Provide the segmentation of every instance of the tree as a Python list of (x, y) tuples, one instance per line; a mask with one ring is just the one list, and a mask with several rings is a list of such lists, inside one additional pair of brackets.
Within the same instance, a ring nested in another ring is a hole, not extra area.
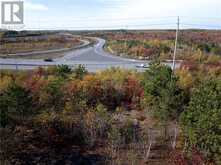
[(217, 45), (216, 46), (212, 48), (212, 52), (217, 55), (221, 55), (221, 47)]
[[(8, 112), (10, 116), (19, 116), (20, 120), (20, 122), (23, 122), (25, 117), (26, 117), (32, 113), (32, 98), (29, 91), (26, 89), (14, 83), (10, 85), (6, 92), (5, 96), (7, 104), (6, 103), (4, 107), (3, 105), (2, 112), (6, 113), (7, 112)], [(4, 106), (4, 101), (3, 104)]]
[(75, 73), (75, 78), (80, 79), (82, 80), (83, 78), (87, 73), (87, 72), (86, 68), (82, 65), (78, 65), (73, 71), (74, 75)]
[(72, 73), (72, 69), (67, 65), (57, 65), (59, 66), (52, 67), (47, 70), (50, 72), (52, 72), (52, 74), (56, 74), (58, 76), (65, 78), (67, 77), (67, 75)]
[(194, 83), (194, 79), (192, 74), (191, 73), (191, 72), (184, 68), (180, 68), (182, 69), (178, 70), (176, 74), (179, 76), (179, 80), (178, 83), (179, 87), (185, 90), (189, 90), (193, 87)]
[(19, 34), (19, 32), (15, 31), (8, 31), (4, 32), (2, 36), (5, 37), (17, 37)]
[(54, 111), (58, 111), (63, 110), (64, 104), (64, 93), (61, 88), (62, 88), (64, 83), (64, 79), (60, 78), (51, 77), (51, 81), (50, 79), (47, 85), (44, 87), (40, 93), (40, 102), (44, 107), (44, 108), (53, 110)]
[(150, 65), (150, 69), (145, 72), (144, 75), (144, 93), (149, 107), (152, 111), (155, 117), (156, 117), (162, 120), (162, 121), (175, 120), (178, 118), (179, 114), (183, 111), (185, 104), (185, 96), (183, 91), (177, 86), (178, 78), (173, 73), (170, 67), (162, 65), (158, 63), (154, 63)]
[(60, 65), (57, 67), (57, 71), (59, 75), (63, 76), (67, 74), (69, 74), (73, 71), (72, 70), (68, 65)]
[(176, 145), (176, 141), (178, 133), (178, 130), (177, 121), (181, 112), (183, 111), (187, 101), (184, 91), (177, 86), (178, 78), (173, 73), (172, 69), (168, 66), (162, 65), (159, 63), (154, 63), (150, 65), (150, 69), (145, 72), (144, 77), (144, 92), (148, 107), (151, 111), (153, 114), (153, 116), (160, 120), (165, 127), (165, 135), (167, 135), (166, 130), (167, 132), (167, 128), (166, 125), (168, 121), (174, 121), (175, 123), (173, 130), (174, 128), (174, 136), (172, 139), (171, 144), (174, 149), (175, 149)]
[(4, 94), (6, 93), (1, 93), (0, 96), (0, 108), (1, 106), (0, 113), (0, 127), (6, 127), (6, 125), (7, 125), (9, 121), (8, 106), (8, 100), (6, 95)]
[(181, 118), (182, 127), (185, 134), (187, 142), (189, 147), (195, 147), (206, 156), (213, 159), (216, 159), (217, 162), (221, 163), (221, 124), (221, 80), (212, 79), (202, 83), (199, 87), (194, 89), (190, 102), (186, 110), (182, 113)]

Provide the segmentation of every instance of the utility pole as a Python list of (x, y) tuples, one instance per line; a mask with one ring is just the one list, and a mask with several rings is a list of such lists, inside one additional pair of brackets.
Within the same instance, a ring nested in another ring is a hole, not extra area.
[(126, 24), (125, 29), (125, 37), (124, 46), (125, 52), (124, 52), (126, 56), (127, 52), (127, 49), (126, 51), (127, 45), (127, 32), (128, 26)]
[(173, 71), (175, 71), (176, 63), (176, 56), (177, 48), (178, 36), (180, 23), (180, 19), (178, 16), (177, 23), (177, 27), (176, 34), (175, 45), (173, 59), (173, 66), (172, 67)]

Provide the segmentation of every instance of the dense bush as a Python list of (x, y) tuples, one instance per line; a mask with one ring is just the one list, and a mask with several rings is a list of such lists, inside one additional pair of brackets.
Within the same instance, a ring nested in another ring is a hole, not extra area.
[(63, 83), (64, 85), (64, 80), (59, 78), (52, 78), (52, 80), (49, 80), (48, 84), (44, 86), (39, 94), (39, 102), (41, 106), (42, 104), (42, 108), (44, 108), (48, 110), (56, 111), (60, 111), (63, 110), (64, 104), (64, 95), (62, 89)]
[[(21, 161), (28, 163), (39, 163), (46, 162), (51, 165), (54, 159), (60, 160), (63, 165), (67, 160), (76, 162), (86, 158), (81, 156), (89, 152), (99, 154), (94, 157), (105, 156), (105, 164), (118, 164), (129, 163), (139, 164), (154, 159), (152, 155), (162, 156), (163, 164), (169, 158), (168, 154), (171, 150), (171, 145), (175, 150), (171, 153), (175, 153), (171, 159), (177, 159), (171, 162), (204, 162), (208, 159), (219, 161), (220, 135), (219, 123), (220, 119), (220, 82), (221, 74), (219, 66), (215, 68), (206, 68), (202, 63), (193, 70), (184, 67), (174, 72), (167, 66), (154, 62), (144, 73), (116, 68), (112, 68), (95, 74), (89, 73), (81, 66), (73, 70), (66, 66), (61, 66), (45, 69), (40, 68), (34, 71), (22, 72), (5, 72), (1, 74), (0, 89), (0, 116), (1, 132), (5, 132), (4, 139), (0, 142), (3, 147), (0, 154), (12, 164)], [(182, 133), (180, 138), (178, 132), (179, 116), (182, 124)], [(188, 153), (191, 153), (192, 157), (186, 157), (183, 148), (187, 149)], [(180, 147), (176, 148), (177, 138)], [(48, 159), (44, 158), (47, 153)]]
[(0, 113), (0, 127), (4, 127), (8, 124), (9, 120), (9, 115), (8, 104), (7, 106), (8, 102), (5, 94), (1, 93), (0, 96), (0, 108), (1, 106)]
[(114, 51), (119, 55), (120, 54), (126, 54), (132, 57), (136, 57), (136, 58), (140, 57), (153, 58), (153, 57), (158, 56), (158, 57), (162, 54), (168, 54), (172, 50), (172, 46), (170, 42), (168, 41), (162, 41), (162, 42), (158, 40), (148, 41), (144, 39), (145, 40), (123, 40), (109, 41), (107, 45), (107, 47)]
[(217, 55), (221, 55), (221, 46), (218, 45), (220, 44), (216, 44), (212, 43), (213, 44), (209, 43), (204, 43), (197, 45), (197, 48), (201, 50), (202, 51), (209, 53), (213, 53)]
[(75, 78), (79, 79), (83, 79), (83, 78), (87, 73), (87, 72), (86, 68), (82, 65), (78, 65), (73, 71), (74, 75)]
[(221, 131), (220, 127), (221, 123), (221, 80), (208, 80), (198, 87), (195, 88), (189, 104), (186, 110), (182, 114), (181, 119), (184, 132), (185, 133), (187, 142), (190, 148), (195, 147), (206, 156), (216, 160), (218, 165), (221, 161), (221, 156), (220, 158), (221, 152)]
[(144, 90), (147, 103), (151, 109), (155, 117), (159, 118), (164, 121), (171, 120), (176, 120), (181, 112), (184, 110), (185, 102), (186, 102), (186, 98), (182, 89), (180, 89), (177, 83), (179, 78), (175, 76), (170, 68), (157, 63), (155, 63), (150, 66), (150, 69), (145, 72), (144, 77), (145, 75), (144, 82)]
[[(107, 44), (106, 46), (108, 51), (117, 55), (124, 55), (128, 56), (132, 58), (150, 59), (159, 58), (162, 60), (172, 60), (172, 52), (174, 49), (175, 31), (144, 31), (142, 32), (127, 32), (126, 34), (116, 33), (108, 33), (104, 35), (107, 40)], [(185, 30), (180, 32), (178, 44), (177, 55), (176, 59), (183, 60), (193, 61), (194, 59), (193, 55), (199, 51), (206, 57), (215, 55), (220, 56), (221, 54), (221, 46), (220, 31), (193, 31)]]
[(15, 120), (18, 118), (18, 120), (21, 124), (22, 123), (25, 121), (25, 117), (30, 116), (33, 112), (32, 102), (32, 98), (29, 91), (22, 87), (16, 84), (12, 83), (8, 88), (6, 91), (1, 94), (1, 122), (2, 126), (6, 126), (7, 123), (10, 115), (10, 119)]
[(72, 69), (67, 65), (61, 65), (57, 67), (55, 67), (55, 73), (59, 74), (57, 75), (60, 76), (65, 77), (66, 75), (71, 73), (72, 71)]

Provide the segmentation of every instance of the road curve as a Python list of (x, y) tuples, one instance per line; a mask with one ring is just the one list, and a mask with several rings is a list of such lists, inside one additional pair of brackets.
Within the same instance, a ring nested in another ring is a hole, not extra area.
[(143, 72), (144, 68), (139, 68), (139, 69), (135, 66), (137, 66), (144, 63), (148, 63), (148, 61), (144, 61), (131, 59), (124, 58), (112, 55), (108, 53), (103, 50), (103, 47), (105, 43), (105, 40), (98, 38), (96, 38), (98, 42), (93, 46), (71, 51), (70, 52), (66, 52), (64, 56), (60, 58), (55, 59), (53, 62), (46, 62), (42, 59), (6, 59), (0, 58), (0, 69), (14, 69), (23, 70), (34, 69), (41, 66), (44, 67), (48, 66), (61, 65), (63, 64), (68, 65), (71, 67), (75, 67), (80, 64), (84, 65), (89, 72), (94, 72), (107, 69), (113, 67), (119, 67), (127, 69), (138, 69), (138, 70)]

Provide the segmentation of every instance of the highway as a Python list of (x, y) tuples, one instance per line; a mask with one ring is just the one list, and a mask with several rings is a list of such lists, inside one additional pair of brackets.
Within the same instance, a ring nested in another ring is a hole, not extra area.
[(103, 50), (103, 47), (105, 43), (105, 40), (98, 38), (97, 37), (97, 42), (94, 46), (86, 47), (79, 49), (70, 51), (65, 53), (63, 57), (59, 58), (53, 60), (53, 62), (46, 62), (42, 59), (10, 59), (0, 58), (0, 69), (10, 69), (25, 70), (34, 69), (40, 67), (44, 67), (57, 65), (61, 65), (63, 64), (68, 65), (71, 67), (75, 67), (80, 64), (84, 65), (89, 72), (95, 72), (113, 67), (118, 67), (128, 69), (137, 69), (138, 71), (142, 71), (146, 69), (144, 68), (137, 68), (138, 65), (145, 64), (143, 63), (148, 64), (148, 61), (144, 61), (131, 59), (124, 58), (112, 55), (108, 53)]

